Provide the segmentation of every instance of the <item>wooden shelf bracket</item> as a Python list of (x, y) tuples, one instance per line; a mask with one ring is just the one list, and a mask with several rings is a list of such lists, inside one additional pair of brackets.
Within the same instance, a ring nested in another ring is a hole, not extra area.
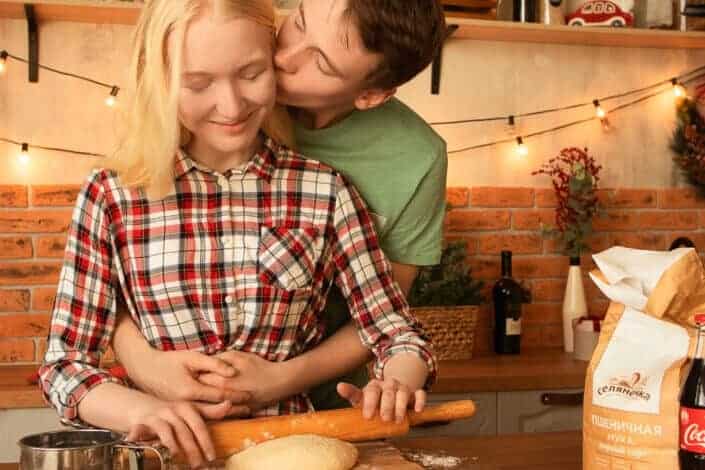
[[(440, 83), (442, 63), (442, 57), (443, 47), (442, 45), (439, 51), (432, 64), (432, 82), (431, 93), (434, 95), (438, 95), (440, 92)], [(446, 40), (451, 37), (458, 29), (460, 25), (454, 24), (447, 25), (444, 40), (444, 45)]]
[(38, 82), (39, 60), (39, 39), (37, 22), (34, 5), (30, 4), (24, 4), (25, 17), (27, 22), (28, 38), (28, 59), (29, 81), (33, 83)]

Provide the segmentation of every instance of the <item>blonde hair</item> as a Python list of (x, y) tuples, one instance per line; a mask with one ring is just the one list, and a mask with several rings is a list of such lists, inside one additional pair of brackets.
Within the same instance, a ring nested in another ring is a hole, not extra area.
[[(189, 22), (201, 14), (208, 13), (219, 19), (245, 17), (271, 29), (273, 42), (275, 30), (275, 14), (271, 0), (148, 0), (143, 9), (135, 31), (128, 90), (130, 98), (124, 118), (124, 135), (115, 151), (102, 166), (116, 171), (123, 186), (144, 188), (151, 199), (161, 199), (174, 190), (174, 163), (179, 147), (188, 143), (189, 132), (180, 125), (178, 114), (178, 98), (181, 81), (182, 53), (185, 34)], [(293, 132), (286, 108), (276, 106), (263, 125), (263, 130), (273, 139), (284, 145), (293, 146)], [(174, 41), (171, 55), (167, 55), (169, 38)]]

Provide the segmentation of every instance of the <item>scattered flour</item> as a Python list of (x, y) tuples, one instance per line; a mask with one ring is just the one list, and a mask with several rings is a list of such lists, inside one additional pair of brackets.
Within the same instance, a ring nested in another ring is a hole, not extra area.
[(442, 454), (431, 454), (427, 453), (405, 452), (404, 456), (426, 468), (453, 468), (458, 466), (464, 461), (461, 458)]

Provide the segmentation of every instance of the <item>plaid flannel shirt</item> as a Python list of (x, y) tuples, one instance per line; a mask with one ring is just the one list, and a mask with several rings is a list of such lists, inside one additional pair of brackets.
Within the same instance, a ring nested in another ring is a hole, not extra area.
[[(148, 201), (141, 189), (121, 187), (118, 177), (110, 170), (94, 170), (82, 188), (72, 218), (44, 362), (40, 370), (40, 384), (46, 400), (67, 420), (77, 420), (77, 404), (94, 387), (107, 381), (126, 384), (99, 367), (100, 356), (110, 344), (115, 324), (117, 299), (122, 300), (150, 345), (161, 350), (198, 350), (210, 355), (232, 349), (256, 354), (270, 361), (285, 361), (318, 345), (324, 329), (321, 314), (329, 289), (334, 281), (346, 296), (363, 344), (376, 355), (375, 375), (381, 377), (385, 363), (396, 353), (413, 352), (425, 361), (430, 371), (428, 385), (435, 378), (436, 364), (429, 342), (408, 311), (408, 306), (391, 273), (391, 267), (379, 247), (371, 219), (358, 192), (335, 171), (318, 162), (305, 159), (266, 138), (264, 147), (241, 169), (220, 174), (201, 165), (181, 151), (175, 159), (175, 192), (162, 200)], [(312, 405), (306, 396), (299, 394), (259, 413), (270, 415), (311, 411)]]

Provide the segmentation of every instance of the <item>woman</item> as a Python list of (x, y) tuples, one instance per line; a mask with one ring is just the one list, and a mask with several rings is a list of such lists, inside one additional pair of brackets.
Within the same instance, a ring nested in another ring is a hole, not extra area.
[[(128, 433), (130, 438), (156, 436), (174, 453), (184, 452), (193, 467), (214, 458), (213, 446), (202, 418), (223, 414), (218, 404), (200, 409), (189, 403), (167, 402), (130, 388), (99, 368), (100, 356), (111, 342), (117, 301), (124, 303), (150, 345), (161, 350), (196, 350), (211, 354), (232, 350), (254, 353), (269, 361), (285, 361), (320, 343), (322, 335), (321, 311), (328, 290), (334, 282), (348, 298), (362, 342), (376, 354), (376, 377), (407, 384), (415, 391), (434, 377), (436, 360), (413, 320), (374, 235), (373, 225), (359, 195), (332, 169), (302, 158), (281, 145), (287, 134), (283, 114), (275, 109), (275, 81), (272, 60), (274, 14), (269, 0), (153, 0), (145, 5), (137, 28), (133, 70), (134, 102), (130, 109), (126, 136), (114, 158), (102, 169), (95, 170), (81, 190), (74, 213), (54, 309), (48, 348), (40, 374), (45, 397), (64, 418)], [(312, 408), (305, 396), (297, 396), (264, 409), (261, 414), (304, 412)]]

